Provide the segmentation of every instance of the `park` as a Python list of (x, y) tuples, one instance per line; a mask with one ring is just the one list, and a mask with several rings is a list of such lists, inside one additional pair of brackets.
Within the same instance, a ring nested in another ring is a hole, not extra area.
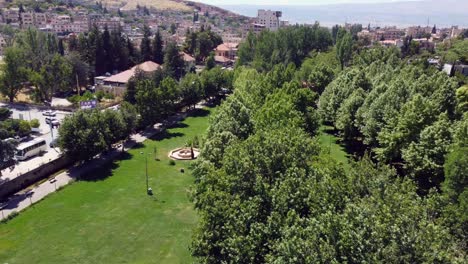
[[(189, 250), (192, 231), (198, 220), (190, 199), (190, 193), (194, 180), (190, 173), (190, 161), (178, 161), (172, 162), (168, 155), (171, 150), (182, 146), (194, 137), (202, 135), (208, 126), (208, 118), (215, 108), (206, 108), (195, 111), (184, 121), (161, 133), (126, 153), (118, 160), (70, 185), (24, 211), (18, 216), (7, 223), (0, 225), (0, 263), (68, 263), (72, 260), (76, 263), (187, 263), (193, 261)], [(146, 195), (145, 163), (148, 162), (148, 173), (149, 185), (153, 190), (154, 196)]]

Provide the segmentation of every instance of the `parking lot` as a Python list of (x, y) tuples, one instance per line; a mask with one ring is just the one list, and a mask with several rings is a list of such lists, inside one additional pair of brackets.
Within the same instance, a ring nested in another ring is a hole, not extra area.
[[(13, 112), (11, 117), (15, 119), (21, 119), (29, 121), (33, 119), (38, 119), (40, 124), (39, 131), (31, 134), (32, 138), (44, 138), (47, 144), (47, 148), (46, 152), (39, 156), (33, 157), (24, 161), (18, 162), (14, 167), (6, 168), (1, 171), (3, 180), (12, 179), (32, 169), (36, 168), (57, 158), (60, 155), (59, 148), (50, 148), (49, 145), (53, 139), (57, 138), (58, 134), (58, 127), (53, 128), (48, 124), (46, 122), (46, 117), (42, 114), (48, 110), (25, 106), (9, 106), (8, 104), (0, 103), (0, 107), (5, 107), (9, 109)], [(65, 116), (72, 114), (70, 112), (55, 111), (56, 115), (54, 117), (60, 124)]]

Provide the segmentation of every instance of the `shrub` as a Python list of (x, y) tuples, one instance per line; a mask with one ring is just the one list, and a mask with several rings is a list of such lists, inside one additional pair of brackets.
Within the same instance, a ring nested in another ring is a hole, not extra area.
[(20, 214), (16, 211), (13, 211), (12, 213), (5, 218), (0, 221), (0, 223), (6, 223), (19, 215)]
[(169, 163), (170, 166), (175, 166), (176, 164), (174, 160), (170, 160)]
[(30, 133), (31, 131), (31, 126), (29, 122), (24, 120), (20, 120), (18, 129), (18, 133), (20, 136), (24, 136)]
[(38, 119), (34, 119), (30, 121), (30, 124), (31, 128), (39, 128), (40, 124)]

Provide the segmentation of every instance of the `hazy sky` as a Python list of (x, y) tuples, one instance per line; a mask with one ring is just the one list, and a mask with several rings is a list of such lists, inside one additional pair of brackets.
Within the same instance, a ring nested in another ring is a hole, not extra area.
[(375, 3), (388, 2), (409, 1), (407, 0), (231, 0), (233, 1), (225, 0), (196, 0), (196, 1), (205, 3), (209, 4), (220, 5), (241, 5), (245, 4), (252, 5), (303, 5), (324, 4), (328, 4), (351, 3)]

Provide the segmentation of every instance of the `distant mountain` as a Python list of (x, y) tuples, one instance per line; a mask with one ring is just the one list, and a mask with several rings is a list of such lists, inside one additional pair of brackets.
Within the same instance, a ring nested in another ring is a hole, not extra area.
[(266, 6), (252, 5), (219, 5), (222, 7), (237, 13), (248, 16), (256, 16), (257, 9), (273, 9), (283, 11), (283, 20), (288, 20), (293, 23), (311, 23), (318, 21), (325, 25), (342, 24), (346, 22), (351, 23), (357, 23), (377, 25), (381, 26), (390, 25), (406, 26), (413, 25), (436, 25), (440, 27), (448, 27), (454, 25), (458, 25), (462, 27), (468, 27), (468, 0), (425, 0), (421, 1), (395, 2), (390, 3), (360, 4), (307, 5), (308, 6), (277, 5)]

